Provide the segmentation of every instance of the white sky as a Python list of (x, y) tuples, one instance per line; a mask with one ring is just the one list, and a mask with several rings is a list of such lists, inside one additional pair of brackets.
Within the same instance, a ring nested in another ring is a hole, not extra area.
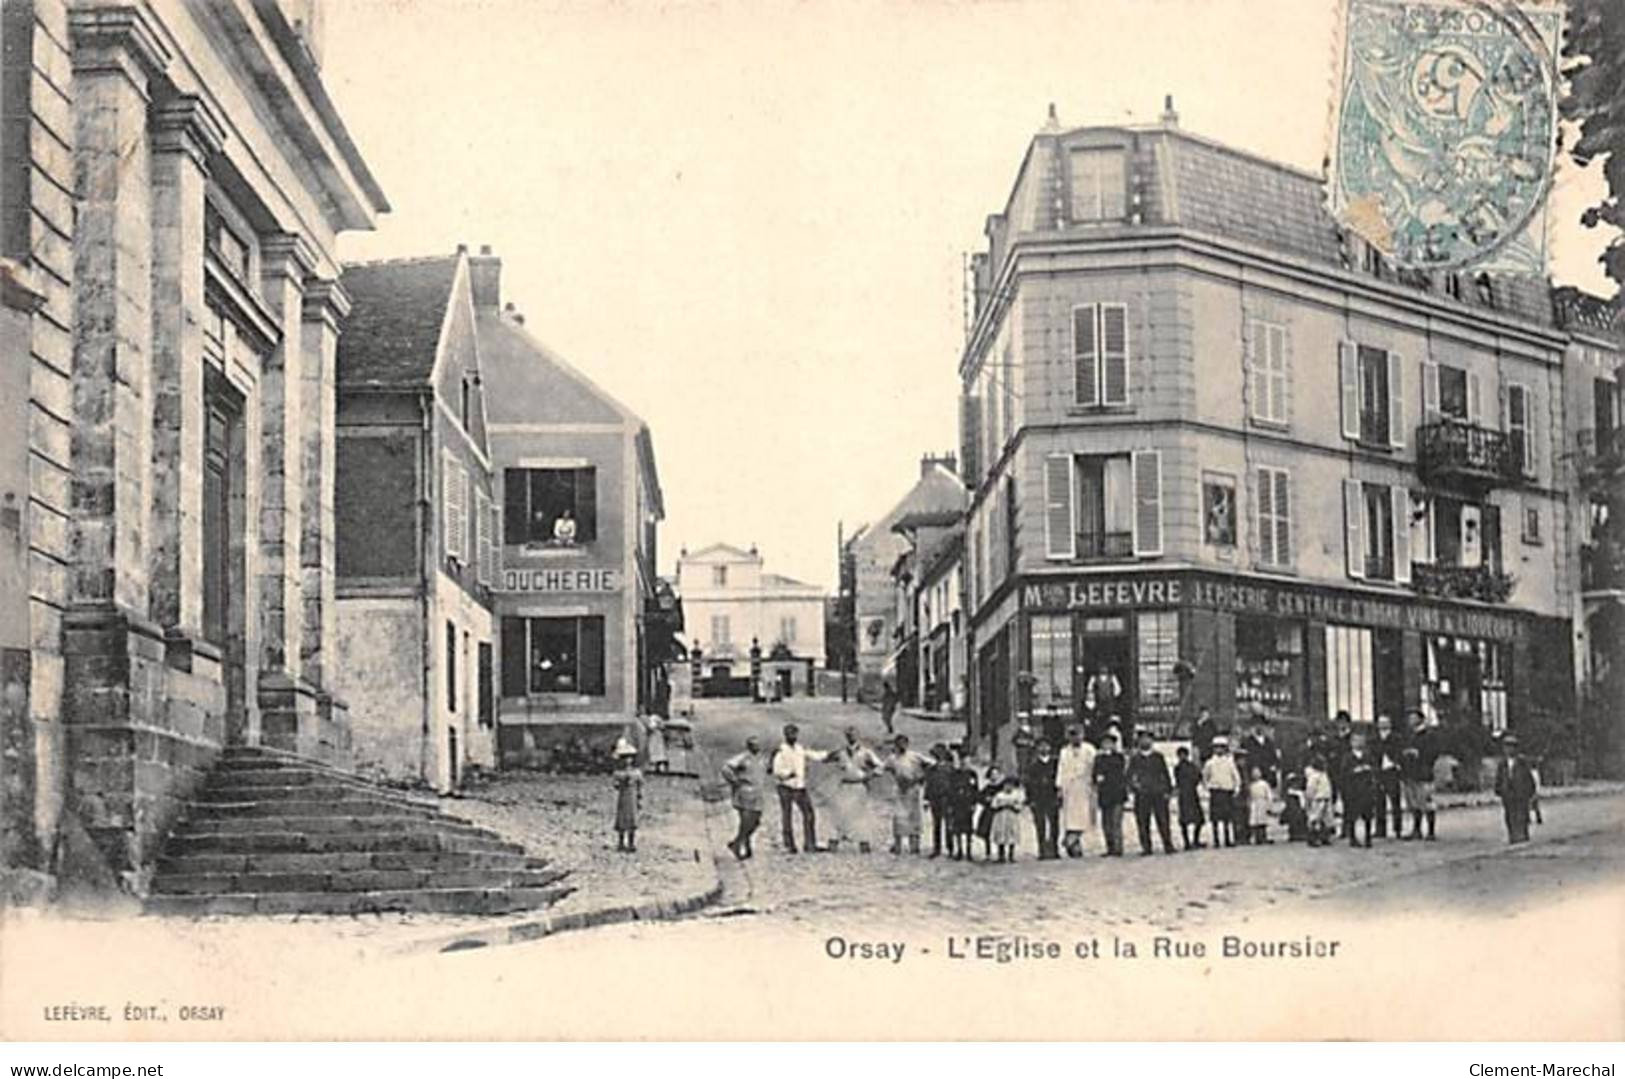
[[(1081, 0), (1054, 2), (557, 3), (550, 0), (328, 0), (324, 76), (345, 120), (395, 208), (374, 234), (349, 234), (340, 247), (347, 259), (430, 254), (489, 243), (503, 259), (505, 299), (517, 303), (530, 328), (651, 424), (667, 503), (662, 571), (670, 571), (680, 545), (759, 543), (772, 570), (831, 587), (837, 528), (882, 516), (914, 480), (922, 452), (957, 449), (957, 362), (962, 341), (961, 254), (981, 247), (984, 216), (1002, 209), (1028, 141), (1054, 101), (1064, 125), (1154, 121), (1173, 92), (1183, 128), (1316, 171), (1326, 147), (1335, 0)], [(1575, 222), (1602, 184), (1596, 168), (1581, 174), (1567, 165), (1555, 195), (1554, 277), (1606, 295), (1613, 290), (1595, 263), (1602, 237)]]

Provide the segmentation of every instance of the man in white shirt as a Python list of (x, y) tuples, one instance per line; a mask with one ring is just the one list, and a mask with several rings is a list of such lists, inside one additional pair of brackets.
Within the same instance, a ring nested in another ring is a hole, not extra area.
[(792, 826), (792, 809), (799, 807), (802, 820), (805, 849), (809, 852), (817, 851), (814, 808), (807, 786), (807, 766), (809, 762), (826, 760), (829, 754), (809, 749), (799, 743), (799, 728), (794, 724), (787, 724), (783, 729), (784, 740), (774, 754), (772, 770), (777, 783), (781, 815), (783, 847), (788, 854), (797, 852)]
[(1243, 788), (1241, 776), (1230, 750), (1228, 738), (1220, 736), (1213, 740), (1213, 754), (1203, 767), (1203, 784), (1209, 789), (1209, 814), (1212, 819), (1214, 847), (1220, 846), (1221, 838), (1225, 847), (1234, 847), (1233, 822), (1233, 803)]

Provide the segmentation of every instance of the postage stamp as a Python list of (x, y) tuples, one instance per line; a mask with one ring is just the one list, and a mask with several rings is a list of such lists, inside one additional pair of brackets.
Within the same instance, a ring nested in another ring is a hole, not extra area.
[(1558, 77), (1555, 60), (1562, 28), (1562, 8), (1546, 2), (1515, 3), (1510, 0), (1346, 0), (1336, 110), (1331, 133), (1330, 205), (1338, 218), (1402, 268), (1542, 272), (1546, 241), (1546, 202), (1555, 168)]

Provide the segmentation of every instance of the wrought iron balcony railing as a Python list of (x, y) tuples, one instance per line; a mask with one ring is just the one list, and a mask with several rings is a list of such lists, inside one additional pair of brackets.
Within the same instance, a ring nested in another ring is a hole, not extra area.
[(1466, 567), (1417, 562), (1413, 562), (1411, 567), (1412, 589), (1422, 595), (1442, 598), (1471, 599), (1495, 603), (1505, 602), (1511, 594), (1516, 581), (1512, 576), (1490, 567)]
[(1523, 464), (1520, 447), (1503, 432), (1453, 419), (1443, 419), (1420, 426), (1417, 431), (1418, 466), (1423, 476), (1444, 481), (1465, 481), (1478, 484), (1517, 483), (1523, 478)]

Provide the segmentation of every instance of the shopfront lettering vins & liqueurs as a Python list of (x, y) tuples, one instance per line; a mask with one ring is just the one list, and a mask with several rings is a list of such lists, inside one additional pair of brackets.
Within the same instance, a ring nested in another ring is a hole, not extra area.
[(517, 570), (510, 569), (503, 572), (503, 589), (510, 592), (567, 593), (602, 593), (619, 591), (619, 572), (609, 569), (551, 569)]

